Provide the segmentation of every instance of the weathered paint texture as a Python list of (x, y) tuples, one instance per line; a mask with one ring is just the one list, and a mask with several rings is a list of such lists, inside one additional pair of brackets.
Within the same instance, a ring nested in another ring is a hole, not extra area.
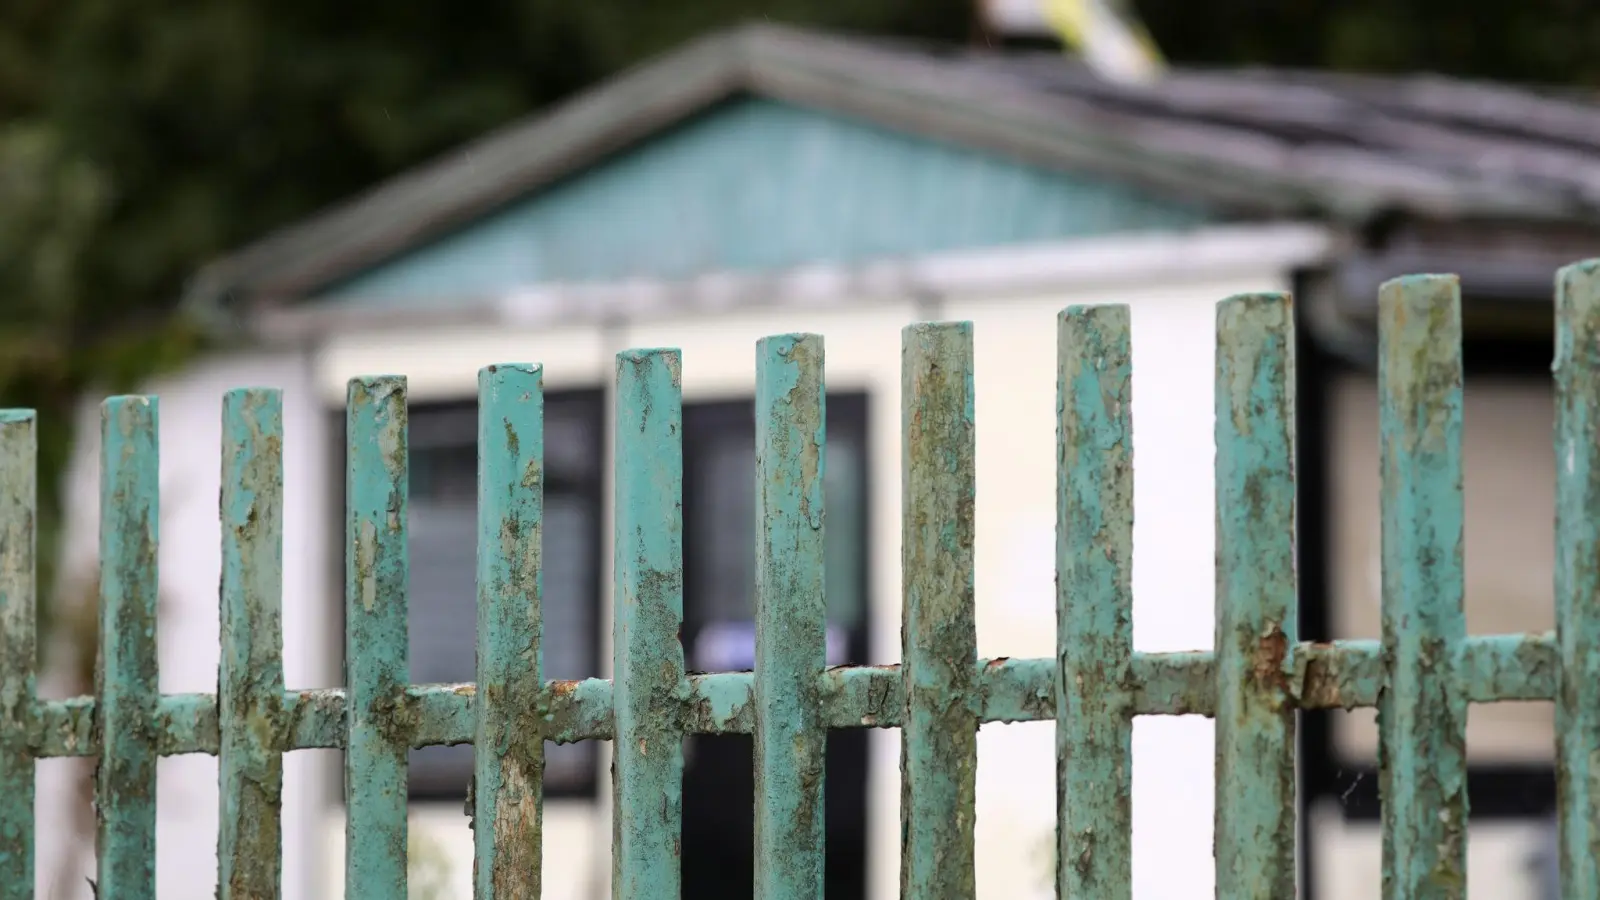
[(615, 741), (614, 896), (630, 899), (678, 896), (683, 735), (754, 733), (758, 781), (756, 897), (822, 897), (824, 746), (829, 728), (902, 728), (902, 897), (973, 897), (974, 774), (979, 723), (1056, 720), (1061, 897), (1128, 898), (1132, 716), (1211, 715), (1217, 717), (1217, 896), (1276, 899), (1294, 893), (1293, 710), (1379, 707), (1385, 898), (1464, 898), (1466, 704), (1531, 700), (1556, 702), (1562, 896), (1600, 895), (1600, 568), (1600, 468), (1592, 459), (1600, 415), (1600, 260), (1565, 268), (1557, 279), (1556, 632), (1466, 637), (1462, 609), (1461, 339), (1458, 288), (1451, 276), (1401, 278), (1381, 290), (1383, 640), (1298, 643), (1295, 630), (1292, 311), (1286, 295), (1237, 296), (1219, 307), (1216, 396), (1217, 649), (1147, 654), (1131, 650), (1132, 435), (1129, 315), (1124, 307), (1071, 308), (1058, 322), (1058, 655), (1042, 659), (977, 659), (973, 621), (974, 429), (971, 326), (913, 325), (903, 335), (903, 665), (824, 668), (823, 485), (825, 454), (822, 338), (805, 334), (770, 338), (758, 344), (758, 632), (756, 672), (686, 674), (682, 647), (681, 364), (677, 351), (633, 350), (617, 357), (615, 680), (543, 681), (540, 659), (542, 391), (538, 366), (496, 366), (480, 372), (478, 684), (410, 685), (406, 650), (406, 399), (401, 377), (353, 380), (348, 401), (346, 687), (286, 692), (282, 674), (282, 409), (277, 391), (244, 389), (225, 397), (222, 460), (222, 650), (218, 694), (158, 694), (156, 647), (158, 476), (156, 401), (114, 397), (102, 409), (100, 648), (94, 696), (42, 701), (35, 694), (33, 414), (0, 411), (0, 900), (32, 895), (34, 759), (96, 756), (98, 897), (154, 898), (156, 757), (187, 753), (220, 755), (219, 895), (229, 899), (279, 896), (282, 753), (311, 747), (346, 750), (348, 898), (406, 896), (406, 753), (413, 747), (475, 743), (475, 895), (538, 897), (543, 742)]
[(418, 715), (405, 690), (409, 682), (407, 618), (408, 557), (407, 544), (408, 457), (406, 387), (403, 376), (380, 376), (351, 380), (347, 395), (346, 568), (345, 611), (347, 706), (345, 771), (346, 829), (345, 896), (348, 900), (386, 900), (407, 894), (407, 753)]
[(37, 439), (34, 414), (30, 411), (0, 411), (0, 900), (23, 900), (32, 896), (34, 885), (34, 835), (35, 765), (30, 745), (36, 701), (35, 553), (36, 473)]
[(278, 391), (243, 390), (231, 392), (224, 398), (220, 511), (222, 523), (222, 563), (220, 596), (221, 650), (218, 691), (220, 808), (218, 851), (220, 900), (262, 900), (280, 897), (282, 778), (281, 749), (285, 731), (281, 607), (283, 523), (283, 433), (281, 397)]
[(473, 799), (474, 859), (474, 896), (483, 900), (538, 900), (541, 895), (541, 806), (544, 763), (543, 718), (538, 700), (542, 689), (541, 621), (543, 482), (543, 392), (541, 368), (529, 365), (491, 366), (479, 372), (477, 615), (477, 678)]
[(1591, 260), (1560, 270), (1556, 287), (1556, 356), (1553, 368), (1556, 393), (1555, 455), (1556, 462), (1555, 591), (1558, 668), (1556, 699), (1557, 790), (1559, 817), (1559, 879), (1564, 899), (1600, 897), (1600, 731), (1600, 512), (1600, 459), (1596, 450), (1596, 432), (1600, 425), (1600, 260)]
[(1131, 897), (1132, 643), (1132, 571), (1133, 475), (1130, 316), (1126, 306), (1070, 307), (1058, 320), (1056, 605), (1058, 624), (1055, 691), (1058, 897), (1080, 900), (1127, 900)]
[(677, 350), (634, 350), (617, 355), (615, 486), (614, 611), (615, 732), (614, 753), (614, 896), (627, 900), (681, 896), (679, 847), (681, 829), (682, 751), (681, 710), (689, 692), (679, 634), (682, 621), (682, 453), (681, 360)]
[(1455, 276), (1412, 276), (1385, 283), (1380, 292), (1381, 331), (1379, 370), (1381, 449), (1382, 638), (1385, 681), (1379, 700), (1380, 758), (1383, 840), (1383, 895), (1386, 900), (1442, 900), (1465, 897), (1467, 797), (1465, 755), (1466, 700), (1456, 671), (1465, 629), (1463, 606), (1462, 381), (1459, 288)]
[(1296, 826), (1294, 715), (1291, 693), (1294, 660), (1289, 656), (1296, 636), (1294, 429), (1294, 332), (1291, 299), (1282, 293), (1231, 297), (1218, 307), (1215, 395), (1216, 587), (1216, 760), (1214, 848), (1217, 897), (1226, 900), (1272, 900), (1294, 896)]
[(792, 335), (762, 339), (756, 350), (756, 426), (757, 512), (755, 706), (755, 897), (759, 900), (821, 900), (824, 892), (824, 762), (827, 732), (821, 720), (820, 677), (825, 666), (824, 491), (824, 340), (818, 335)]
[(974, 846), (977, 713), (970, 701), (975, 688), (974, 547), (975, 448), (972, 326), (966, 322), (912, 325), (902, 333), (903, 510), (902, 515), (902, 671), (906, 709), (902, 725), (901, 896), (907, 898), (972, 898), (975, 894)]
[(96, 785), (98, 889), (106, 897), (155, 900), (156, 764), (158, 753), (154, 720), (159, 697), (156, 632), (159, 499), (158, 412), (155, 397), (116, 397), (102, 404), (100, 521), (99, 646), (95, 676), (97, 728), (101, 736)]

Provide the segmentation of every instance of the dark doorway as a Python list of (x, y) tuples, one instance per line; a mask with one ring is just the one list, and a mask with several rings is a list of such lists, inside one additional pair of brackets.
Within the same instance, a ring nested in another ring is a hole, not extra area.
[[(685, 571), (683, 639), (689, 671), (744, 671), (753, 668), (755, 602), (755, 434), (753, 401), (684, 405), (684, 483)], [(686, 740), (681, 857), (684, 895), (711, 900), (751, 897), (753, 877), (753, 738), (747, 735), (694, 736)], [(866, 662), (868, 647), (868, 497), (867, 402), (864, 395), (830, 395), (826, 399), (826, 580), (830, 665)], [(832, 732), (828, 742), (825, 785), (826, 895), (832, 900), (859, 900), (865, 893), (867, 733), (860, 729)]]

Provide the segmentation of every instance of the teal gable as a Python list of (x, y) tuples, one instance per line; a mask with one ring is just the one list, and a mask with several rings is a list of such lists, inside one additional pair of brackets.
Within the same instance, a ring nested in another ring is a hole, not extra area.
[(752, 272), (815, 264), (844, 264), (941, 252), (1120, 233), (1194, 228), (1214, 219), (1204, 207), (1160, 198), (1123, 184), (1041, 167), (852, 119), (767, 99), (741, 98), (723, 103), (465, 226), (331, 285), (311, 299), (320, 306), (398, 305), (478, 298), (539, 284), (685, 278), (713, 272)]

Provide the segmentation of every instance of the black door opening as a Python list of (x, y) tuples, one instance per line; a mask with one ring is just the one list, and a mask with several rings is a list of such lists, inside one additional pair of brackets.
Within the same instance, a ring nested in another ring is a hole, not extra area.
[[(755, 514), (755, 434), (753, 401), (684, 405), (684, 639), (687, 669), (706, 672), (751, 670), (754, 656)], [(753, 878), (753, 738), (747, 735), (693, 736), (685, 742), (681, 860), (684, 895), (709, 900), (750, 897)], [(868, 649), (867, 401), (863, 394), (830, 395), (826, 398), (826, 578), (829, 665), (865, 663)], [(824, 796), (826, 840), (826, 895), (832, 900), (863, 900), (865, 893), (867, 738), (866, 730), (834, 731), (828, 739)]]

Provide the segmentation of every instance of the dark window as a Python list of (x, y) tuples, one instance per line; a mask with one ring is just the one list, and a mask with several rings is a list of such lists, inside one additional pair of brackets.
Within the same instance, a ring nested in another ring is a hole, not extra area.
[[(410, 583), (409, 634), (411, 682), (420, 684), (476, 681), (476, 573), (477, 410), (475, 401), (447, 404), (412, 404), (409, 419), (410, 471), (409, 522)], [(600, 391), (550, 393), (545, 397), (545, 467), (543, 541), (543, 662), (545, 679), (579, 679), (601, 675), (599, 606), (605, 399)], [(463, 797), (472, 769), (472, 745), (417, 749), (410, 756), (410, 785), (413, 798), (445, 799)], [(595, 779), (595, 743), (548, 745), (544, 789), (552, 796), (593, 794)]]

